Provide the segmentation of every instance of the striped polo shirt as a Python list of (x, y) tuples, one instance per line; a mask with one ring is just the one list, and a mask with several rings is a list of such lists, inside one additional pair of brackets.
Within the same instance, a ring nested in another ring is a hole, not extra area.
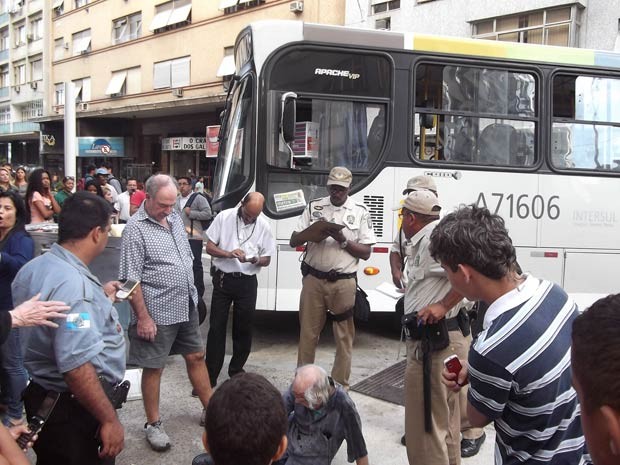
[(467, 398), (474, 408), (494, 421), (496, 433), (495, 464), (558, 464), (566, 465), (588, 463), (589, 456), (584, 456), (585, 443), (580, 422), (580, 406), (571, 382), (570, 350), (572, 322), (578, 314), (577, 306), (560, 287), (552, 283), (527, 276), (526, 280), (515, 289), (496, 300), (486, 311), (483, 330), (471, 347), (469, 355), (469, 373), (470, 387)]

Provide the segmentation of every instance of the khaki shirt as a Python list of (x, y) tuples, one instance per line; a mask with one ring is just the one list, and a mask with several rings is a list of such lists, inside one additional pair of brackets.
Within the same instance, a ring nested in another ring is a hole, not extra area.
[[(408, 281), (405, 293), (405, 314), (417, 312), (429, 304), (437, 302), (447, 294), (451, 287), (444, 270), (431, 256), (429, 250), (431, 233), (440, 220), (437, 220), (427, 225), (412, 237), (406, 247), (406, 272)], [(447, 313), (446, 318), (453, 318), (458, 312), (458, 304)]]
[[(365, 204), (356, 202), (349, 197), (343, 205), (339, 207), (333, 206), (328, 196), (310, 202), (300, 218), (295, 231), (299, 233), (316, 221), (327, 221), (345, 225), (342, 231), (344, 236), (348, 240), (370, 245), (375, 244), (376, 240), (370, 215)], [(333, 270), (339, 273), (356, 273), (359, 260), (340, 247), (340, 244), (331, 237), (327, 238), (319, 243), (309, 242), (307, 246), (307, 252), (305, 260), (310, 266), (320, 271), (327, 272)]]

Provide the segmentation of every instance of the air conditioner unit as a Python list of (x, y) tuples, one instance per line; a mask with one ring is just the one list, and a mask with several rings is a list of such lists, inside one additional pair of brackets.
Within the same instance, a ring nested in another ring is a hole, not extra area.
[(304, 5), (303, 1), (294, 1), (289, 4), (290, 12), (296, 13), (300, 13), (303, 12)]
[(63, 44), (63, 48), (66, 50), (70, 49), (69, 48), (69, 44), (70, 43), (66, 42)]
[(172, 89), (172, 95), (176, 97), (183, 97), (183, 88), (176, 88)]
[(19, 85), (15, 85), (14, 87), (13, 85), (13, 90), (17, 93), (21, 92), (19, 91), (21, 90)]
[(38, 86), (38, 82), (34, 81), (30, 82), (30, 87), (34, 90), (36, 90)]
[(30, 33), (26, 35), (26, 38), (28, 42), (32, 42), (34, 38), (33, 34)]
[(82, 50), (80, 52), (81, 55), (85, 55), (89, 53), (90, 52), (86, 49)]
[(123, 95), (122, 93), (114, 93), (110, 94), (110, 96), (111, 98), (115, 98), (119, 97)]
[(77, 109), (80, 111), (86, 111), (88, 108), (88, 103), (84, 102), (81, 102), (77, 104)]

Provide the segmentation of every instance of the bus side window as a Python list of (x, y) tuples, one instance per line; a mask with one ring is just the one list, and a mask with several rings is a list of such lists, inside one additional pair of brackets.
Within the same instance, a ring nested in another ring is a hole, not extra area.
[(487, 165), (516, 165), (519, 146), (518, 139), (518, 134), (513, 126), (501, 123), (493, 123), (482, 130), (479, 140), (479, 163)]

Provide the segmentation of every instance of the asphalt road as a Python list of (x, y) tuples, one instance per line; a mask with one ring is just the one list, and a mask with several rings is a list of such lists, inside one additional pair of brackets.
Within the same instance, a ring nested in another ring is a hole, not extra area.
[[(128, 402), (120, 412), (120, 418), (126, 429), (125, 449), (117, 459), (117, 465), (155, 465), (160, 464), (189, 465), (195, 455), (203, 451), (201, 440), (202, 428), (198, 425), (202, 408), (199, 400), (190, 396), (191, 389), (182, 357), (176, 356), (170, 358), (163, 375), (161, 393), (161, 413), (164, 424), (173, 444), (169, 451), (162, 453), (152, 451), (145, 439), (143, 428), (145, 420), (142, 402), (138, 400)], [(295, 369), (299, 326), (296, 313), (262, 312), (256, 314), (252, 353), (246, 365), (245, 370), (262, 374), (281, 390), (287, 389)], [(400, 438), (404, 431), (404, 407), (352, 392), (351, 396), (356, 403), (361, 417), (371, 465), (408, 465), (405, 448), (400, 445)], [(404, 346), (393, 328), (391, 314), (373, 315), (370, 322), (357, 330), (353, 359), (351, 381), (352, 385), (404, 358)], [(329, 371), (332, 365), (335, 348), (330, 328), (326, 327), (322, 335), (315, 361)], [(477, 457), (462, 460), (464, 465), (493, 464), (494, 430), (487, 427), (487, 440)], [(232, 348), (230, 336), (231, 322), (229, 322), (226, 361), (219, 379), (220, 385), (225, 379)], [(346, 446), (342, 446), (332, 465), (346, 465)], [(211, 287), (208, 277), (205, 281), (207, 288), (205, 297), (209, 307)], [(203, 337), (206, 341), (208, 317), (202, 328)]]

